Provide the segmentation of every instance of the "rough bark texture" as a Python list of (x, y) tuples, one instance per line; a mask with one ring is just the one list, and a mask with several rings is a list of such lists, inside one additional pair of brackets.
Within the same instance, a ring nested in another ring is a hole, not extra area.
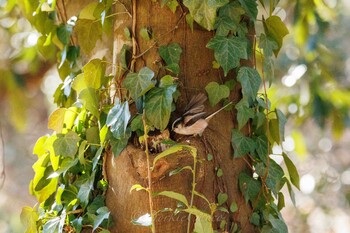
[[(163, 45), (173, 42), (179, 43), (183, 50), (180, 64), (179, 87), (181, 92), (174, 118), (180, 114), (186, 104), (192, 96), (200, 92), (205, 92), (204, 88), (209, 82), (214, 81), (221, 83), (236, 76), (232, 73), (224, 78), (221, 71), (212, 68), (213, 52), (205, 47), (213, 36), (213, 32), (208, 32), (195, 25), (193, 33), (187, 24), (179, 8), (174, 15), (167, 7), (161, 8), (159, 3), (154, 3), (149, 0), (137, 1), (136, 24), (136, 36), (138, 43), (137, 55), (149, 49), (153, 42), (148, 42), (141, 39), (138, 34), (141, 28), (150, 28), (153, 32), (157, 45), (153, 47), (136, 62), (136, 71), (143, 66), (147, 66), (158, 73), (161, 59), (158, 54), (157, 46)], [(257, 231), (249, 222), (251, 207), (246, 204), (238, 186), (238, 176), (241, 171), (247, 169), (246, 163), (241, 159), (232, 159), (233, 152), (230, 143), (232, 129), (237, 127), (235, 111), (227, 112), (222, 111), (212, 119), (202, 137), (176, 137), (177, 141), (195, 146), (198, 150), (198, 157), (201, 161), (197, 170), (196, 190), (205, 196), (211, 203), (217, 203), (217, 193), (227, 193), (229, 197), (225, 207), (229, 209), (231, 203), (235, 201), (240, 209), (234, 214), (219, 212), (215, 215), (214, 226), (218, 226), (221, 220), (226, 220), (228, 233), (233, 223), (237, 223), (241, 230), (246, 233)], [(110, 230), (114, 232), (150, 232), (149, 228), (131, 225), (131, 220), (149, 212), (148, 195), (143, 191), (129, 193), (131, 185), (138, 184), (147, 186), (145, 171), (146, 171), (146, 158), (143, 152), (130, 144), (118, 157), (114, 157), (111, 153), (107, 154), (106, 163), (106, 169), (109, 186), (106, 197), (107, 205), (111, 210), (116, 226)], [(168, 172), (176, 168), (194, 164), (188, 154), (175, 154), (162, 161), (159, 166), (160, 174), (153, 174), (153, 192), (166, 191), (174, 191), (184, 194), (190, 201), (190, 194), (192, 178), (190, 172), (182, 172), (169, 178)], [(157, 232), (186, 232), (187, 222), (187, 217), (184, 213), (176, 216), (169, 213), (159, 213), (155, 221)], [(115, 50), (120, 50), (125, 39), (121, 36), (126, 25), (131, 29), (131, 18), (127, 14), (117, 15), (115, 30)], [(163, 208), (176, 208), (176, 201), (166, 197), (154, 197), (154, 210), (157, 211)], [(131, 11), (131, 1), (119, 1), (116, 7), (116, 11)], [(199, 198), (195, 198), (194, 206), (209, 213), (209, 206)], [(231, 94), (230, 99), (237, 101), (241, 98), (241, 92), (239, 86)], [(223, 176), (219, 177), (215, 174), (219, 168), (223, 170)], [(213, 156), (213, 160), (207, 162), (207, 156), (210, 152)], [(216, 110), (207, 105), (208, 113)]]

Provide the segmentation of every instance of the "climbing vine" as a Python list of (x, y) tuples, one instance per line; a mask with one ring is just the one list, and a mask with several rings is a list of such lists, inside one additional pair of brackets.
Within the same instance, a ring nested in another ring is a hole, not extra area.
[[(181, 71), (180, 61), (183, 48), (175, 42), (165, 43), (159, 38), (154, 38), (151, 28), (144, 28), (138, 33), (133, 19), (132, 27), (124, 30), (125, 43), (119, 54), (121, 63), (118, 67), (106, 58), (95, 58), (86, 62), (84, 57), (91, 54), (98, 41), (110, 34), (114, 16), (122, 13), (136, 18), (136, 0), (132, 1), (132, 11), (114, 12), (113, 5), (117, 2), (110, 0), (102, 0), (91, 3), (82, 9), (79, 14), (68, 19), (64, 6), (52, 1), (26, 1), (25, 13), (28, 19), (42, 35), (38, 42), (41, 53), (49, 48), (57, 50), (59, 76), (62, 80), (54, 95), (54, 101), (58, 107), (49, 117), (48, 127), (54, 131), (51, 135), (40, 137), (32, 152), (39, 157), (33, 166), (35, 175), (30, 184), (30, 191), (38, 200), (38, 205), (33, 208), (24, 206), (21, 216), (28, 232), (81, 232), (85, 227), (100, 232), (107, 232), (112, 223), (111, 215), (105, 204), (105, 193), (108, 187), (108, 181), (104, 173), (104, 154), (110, 149), (116, 157), (122, 152), (134, 134), (147, 157), (148, 187), (136, 183), (130, 190), (147, 191), (149, 197), (151, 222), (145, 226), (152, 226), (152, 232), (157, 232), (153, 223), (157, 211), (153, 210), (152, 199), (157, 196), (166, 196), (183, 204), (176, 210), (167, 209), (163, 211), (185, 212), (189, 214), (187, 231), (190, 232), (191, 215), (196, 219), (194, 228), (195, 232), (213, 232), (212, 219), (216, 211), (237, 212), (237, 203), (231, 203), (229, 210), (221, 205), (227, 201), (227, 193), (218, 193), (218, 203), (212, 203), (202, 194), (196, 190), (196, 177), (197, 151), (193, 146), (177, 144), (168, 135), (155, 145), (149, 145), (149, 132), (165, 133), (171, 125), (170, 119), (179, 95), (177, 77)], [(286, 119), (280, 109), (272, 109), (267, 94), (268, 82), (273, 82), (273, 63), (282, 45), (283, 38), (289, 31), (278, 16), (272, 14), (278, 1), (259, 1), (259, 8), (256, 0), (185, 0), (181, 3), (176, 0), (161, 0), (160, 7), (168, 7), (173, 13), (181, 10), (183, 14), (179, 20), (185, 20), (193, 31), (194, 23), (214, 33), (206, 47), (214, 52), (213, 68), (222, 69), (224, 77), (233, 72), (237, 77), (222, 84), (210, 81), (205, 88), (211, 106), (231, 102), (228, 98), (235, 85), (240, 85), (243, 98), (233, 106), (237, 112), (238, 127), (232, 130), (231, 141), (233, 152), (233, 159), (244, 158), (251, 170), (240, 174), (238, 178), (239, 187), (246, 202), (252, 206), (253, 213), (249, 221), (263, 232), (288, 232), (280, 211), (284, 205), (284, 196), (280, 189), (286, 185), (294, 202), (292, 185), (298, 188), (299, 178), (296, 168), (286, 154), (282, 152), (289, 176), (269, 156), (272, 152), (272, 146), (283, 142)], [(172, 174), (190, 169), (193, 177), (190, 201), (184, 195), (168, 190), (153, 194), (150, 174), (159, 159), (179, 151), (188, 151), (193, 157), (194, 165), (181, 168)], [(136, 37), (137, 32), (143, 41), (153, 41), (149, 49), (156, 47), (161, 59), (160, 70), (155, 71), (146, 66), (136, 70), (135, 64), (147, 51), (139, 52)], [(193, 198), (201, 198), (209, 205), (210, 213), (203, 212), (193, 205)], [(153, 158), (153, 167), (149, 158), (151, 149), (159, 154)], [(260, 24), (261, 32), (252, 34), (251, 29)], [(253, 66), (244, 65), (241, 60), (251, 60)], [(236, 224), (230, 231), (239, 232), (239, 228)], [(218, 168), (217, 175), (222, 177), (222, 171)], [(140, 224), (140, 219), (134, 219), (134, 224)], [(258, 9), (263, 12), (258, 20)], [(223, 221), (219, 228), (226, 229)], [(131, 105), (135, 107), (134, 112), (129, 109)], [(114, 72), (108, 73), (110, 66)], [(160, 1), (152, 0), (156, 5)]]

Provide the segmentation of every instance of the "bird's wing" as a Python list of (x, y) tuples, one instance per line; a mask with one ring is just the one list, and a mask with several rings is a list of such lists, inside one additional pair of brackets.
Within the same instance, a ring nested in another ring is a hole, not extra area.
[(189, 115), (193, 115), (204, 111), (204, 103), (207, 99), (207, 98), (203, 93), (199, 93), (199, 94), (193, 97), (192, 98), (189, 103), (186, 107), (184, 111), (183, 116)]
[(202, 112), (204, 111), (194, 114), (185, 116), (183, 122), (184, 122), (184, 126), (188, 126), (193, 124), (198, 120), (202, 118), (204, 119), (206, 115), (206, 112)]

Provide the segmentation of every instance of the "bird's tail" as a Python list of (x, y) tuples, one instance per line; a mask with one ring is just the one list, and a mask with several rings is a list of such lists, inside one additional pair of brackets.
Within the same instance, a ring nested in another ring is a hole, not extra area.
[(233, 104), (233, 101), (232, 101), (228, 103), (224, 106), (218, 110), (206, 117), (205, 119), (208, 121), (218, 113), (230, 105)]

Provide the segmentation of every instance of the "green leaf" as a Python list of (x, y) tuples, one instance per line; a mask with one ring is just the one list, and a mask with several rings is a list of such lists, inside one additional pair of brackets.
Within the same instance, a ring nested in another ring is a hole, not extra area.
[(236, 25), (234, 21), (229, 17), (225, 15), (217, 17), (215, 24), (216, 34), (216, 35), (221, 36), (226, 36), (228, 35), (230, 31), (232, 31), (236, 30)]
[(220, 167), (217, 171), (216, 175), (218, 176), (216, 177), (221, 177), (223, 174), (223, 172), (221, 168)]
[(196, 216), (196, 219), (194, 227), (194, 232), (203, 233), (214, 233), (213, 228), (211, 220), (211, 218), (205, 218), (198, 216)]
[(86, 130), (86, 138), (88, 143), (93, 144), (98, 144), (100, 143), (99, 132), (99, 128), (96, 126), (88, 128)]
[(290, 159), (286, 153), (282, 153), (283, 158), (289, 173), (290, 179), (292, 183), (296, 188), (300, 189), (300, 179), (299, 174), (297, 170), (295, 165), (294, 164)]
[(281, 211), (285, 206), (285, 201), (284, 194), (281, 192), (279, 192), (278, 195), (278, 202), (277, 207), (278, 205), (278, 210)]
[(239, 0), (239, 1), (241, 5), (245, 10), (252, 21), (255, 21), (258, 13), (258, 8), (257, 10), (258, 3), (257, 5), (256, 0)]
[(274, 230), (276, 230), (277, 233), (288, 233), (288, 229), (287, 226), (283, 220), (275, 218), (274, 216), (270, 214), (269, 216), (269, 220)]
[(155, 83), (151, 80), (154, 76), (154, 72), (147, 67), (143, 67), (138, 73), (129, 73), (122, 83), (123, 87), (125, 87), (130, 93), (132, 97), (135, 101), (141, 96), (145, 94), (147, 92), (154, 87)]
[(170, 10), (174, 13), (175, 13), (177, 8), (179, 5), (178, 1), (176, 0), (162, 0), (161, 7), (162, 7), (166, 4)]
[(159, 154), (154, 158), (152, 168), (151, 168), (153, 171), (153, 167), (154, 169), (156, 163), (158, 160), (167, 156), (183, 150), (188, 151), (189, 151), (194, 158), (197, 156), (197, 149), (194, 147), (186, 145), (176, 144), (175, 145), (167, 149)]
[(82, 178), (85, 179), (81, 185), (80, 185), (77, 197), (79, 199), (80, 203), (83, 207), (84, 208), (88, 205), (89, 201), (90, 194), (91, 192), (94, 188), (95, 173), (94, 171), (91, 175), (87, 175), (84, 177)]
[(254, 212), (253, 213), (250, 218), (250, 223), (254, 224), (256, 226), (260, 226), (260, 215), (258, 213)]
[(123, 47), (122, 47), (119, 55), (121, 67), (124, 69), (122, 70), (126, 70), (128, 69), (129, 59), (130, 57), (131, 59), (131, 47), (129, 45), (125, 44), (124, 43)]
[(238, 206), (236, 202), (232, 202), (230, 206), (230, 210), (233, 214), (234, 213), (238, 210)]
[(176, 90), (176, 86), (174, 85), (164, 88), (154, 88), (146, 95), (145, 106), (145, 110), (146, 118), (150, 124), (150, 125), (155, 127), (163, 131), (167, 126), (169, 122), (172, 108), (173, 94)]
[(39, 217), (38, 213), (35, 210), (28, 206), (24, 206), (26, 207), (23, 207), (20, 216), (21, 222), (25, 229), (25, 232), (28, 233), (36, 233), (37, 231), (37, 226), (36, 228), (37, 223), (36, 223)]
[(181, 202), (187, 206), (188, 208), (189, 204), (185, 196), (182, 194), (176, 192), (170, 191), (161, 191), (163, 192), (156, 193), (155, 196), (165, 196), (176, 200)]
[(97, 94), (95, 89), (91, 88), (87, 88), (83, 90), (82, 90), (79, 95), (79, 99), (87, 110), (89, 110), (95, 117), (99, 118), (99, 97)]
[(59, 25), (56, 30), (58, 39), (65, 45), (67, 45), (70, 41), (70, 36), (72, 32), (72, 26), (63, 24)]
[(281, 48), (283, 43), (283, 39), (289, 32), (287, 28), (283, 22), (278, 16), (274, 15), (272, 16), (271, 16), (265, 20), (263, 20), (263, 22), (265, 33), (268, 37), (272, 38), (273, 40), (277, 42), (278, 48), (276, 49), (274, 49), (274, 53), (276, 57), (277, 56)]
[(95, 47), (97, 40), (101, 38), (102, 34), (102, 25), (99, 21), (90, 19), (78, 19), (74, 30), (77, 34), (79, 44), (84, 53), (89, 54)]
[(243, 128), (245, 126), (249, 119), (252, 119), (255, 115), (254, 111), (253, 109), (249, 107), (249, 104), (246, 98), (242, 98), (239, 103), (237, 103), (235, 107), (237, 110), (237, 114), (238, 128), (239, 130)]
[(110, 130), (115, 138), (118, 139), (125, 137), (127, 126), (131, 116), (129, 109), (129, 106), (127, 101), (121, 104), (118, 98), (117, 98), (114, 106), (109, 112), (107, 116), (106, 125), (111, 128), (110, 129)]
[(234, 150), (234, 157), (240, 157), (244, 156), (248, 153), (251, 153), (255, 151), (256, 145), (253, 139), (249, 137), (244, 136), (238, 129), (234, 129), (232, 130), (231, 143)]
[(146, 189), (146, 188), (139, 184), (137, 184), (133, 185), (130, 189), (130, 193), (134, 190), (139, 191), (143, 190), (147, 192), (149, 191)]
[(281, 143), (280, 136), (279, 127), (279, 123), (277, 119), (270, 119), (269, 122), (269, 140), (272, 141), (272, 140), (277, 143), (279, 144)]
[[(211, 215), (200, 210), (194, 207), (190, 208), (189, 208), (182, 210), (185, 212), (192, 214), (196, 216), (196, 218), (199, 218), (206, 221), (210, 222), (212, 221), (212, 217)], [(204, 231), (200, 231), (198, 232), (202, 232)], [(212, 229), (212, 228), (213, 227), (209, 228)], [(204, 232), (206, 232), (205, 230)]]
[(287, 122), (287, 120), (285, 116), (282, 111), (281, 111), (278, 109), (276, 109), (276, 114), (278, 121), (280, 137), (280, 138), (283, 142), (285, 140), (284, 136), (285, 134), (284, 135), (285, 129), (285, 125)]
[(103, 206), (105, 207), (100, 207), (97, 211), (98, 216), (94, 219), (93, 228), (93, 232), (102, 224), (103, 220), (104, 220), (109, 218), (110, 212), (107, 207)]
[(162, 46), (159, 47), (159, 54), (163, 60), (164, 60), (167, 65), (165, 68), (166, 68), (175, 74), (179, 74), (180, 70), (179, 65), (180, 58), (182, 51), (181, 47), (176, 43), (170, 43), (170, 44)]
[(266, 36), (265, 34), (261, 33), (260, 38), (259, 44), (259, 48), (263, 49), (264, 57), (266, 60), (267, 58), (272, 56), (274, 51), (278, 49), (278, 44), (272, 39)]
[(209, 101), (211, 105), (211, 106), (215, 106), (218, 103), (223, 99), (229, 97), (230, 92), (229, 88), (225, 85), (220, 85), (216, 82), (210, 82), (205, 88), (206, 92), (208, 93)]
[(288, 181), (290, 180), (286, 180), (288, 191), (290, 195), (291, 200), (295, 207), (296, 203), (295, 198), (295, 194), (293, 190), (290, 182)]
[(247, 59), (248, 55), (247, 54), (247, 45), (246, 41), (245, 41), (240, 38), (233, 36), (226, 37), (224, 36), (216, 36), (212, 39), (211, 39), (206, 47), (214, 50), (214, 56), (216, 60), (217, 60), (224, 71), (224, 75), (227, 76), (228, 72), (232, 69), (238, 67), (240, 63), (240, 59)]
[(242, 89), (243, 97), (247, 98), (250, 102), (256, 99), (256, 96), (258, 91), (261, 84), (261, 79), (259, 74), (256, 69), (255, 69), (248, 67), (241, 67), (238, 72), (237, 79), (241, 84), (242, 85)]
[(267, 163), (268, 149), (268, 139), (266, 135), (259, 135), (259, 136), (254, 138), (254, 139), (256, 143), (256, 150), (258, 154), (258, 156), (265, 165)]
[(259, 174), (260, 177), (264, 177), (267, 171), (266, 183), (267, 187), (277, 196), (285, 181), (282, 179), (284, 175), (284, 173), (282, 169), (274, 160), (270, 160), (268, 169), (263, 163), (259, 163), (255, 166), (257, 174)]
[(62, 130), (64, 125), (64, 117), (67, 109), (65, 108), (59, 108), (50, 114), (48, 122), (48, 128), (53, 130), (57, 132), (57, 133), (61, 133)]
[(77, 144), (80, 140), (80, 138), (75, 132), (71, 131), (64, 135), (60, 134), (59, 134), (57, 139), (54, 141), (53, 146), (56, 155), (59, 155), (72, 157), (76, 154), (78, 150), (78, 146)]
[(117, 139), (113, 136), (112, 135), (108, 138), (110, 138), (110, 142), (112, 149), (112, 151), (115, 157), (119, 156), (119, 155), (122, 151), (127, 145), (129, 139), (131, 135), (131, 131), (128, 127), (124, 135)]
[[(72, 221), (71, 222), (72, 225), (77, 233), (80, 233), (82, 229), (83, 223), (83, 218), (81, 217), (79, 217), (77, 218)], [(101, 233), (100, 231), (99, 233)]]
[(209, 31), (214, 29), (214, 25), (216, 18), (217, 13), (217, 9), (223, 6), (229, 2), (229, 0), (214, 0), (216, 1), (210, 0), (184, 0), (183, 3), (189, 10), (191, 15), (196, 22), (203, 27)]
[(260, 181), (254, 179), (250, 176), (245, 173), (240, 173), (239, 176), (239, 185), (240, 189), (244, 196), (246, 202), (250, 201), (254, 201), (256, 197), (257, 197), (259, 193), (261, 188), (261, 184)]
[(49, 220), (44, 224), (43, 229), (43, 233), (56, 233), (63, 232), (61, 231), (63, 230), (59, 231), (60, 225), (61, 220), (60, 217), (56, 217), (54, 218)]
[(105, 74), (106, 64), (105, 62), (99, 59), (94, 59), (90, 61), (82, 68), (82, 69), (84, 73), (84, 79), (87, 86), (95, 89), (99, 89), (101, 87), (102, 83), (102, 79), (103, 79)]
[(219, 193), (217, 197), (218, 201), (218, 205), (220, 206), (226, 202), (228, 198), (228, 195), (225, 193)]
[(140, 30), (140, 34), (141, 38), (142, 38), (147, 41), (150, 41), (151, 39), (149, 30), (146, 28), (141, 28)]

